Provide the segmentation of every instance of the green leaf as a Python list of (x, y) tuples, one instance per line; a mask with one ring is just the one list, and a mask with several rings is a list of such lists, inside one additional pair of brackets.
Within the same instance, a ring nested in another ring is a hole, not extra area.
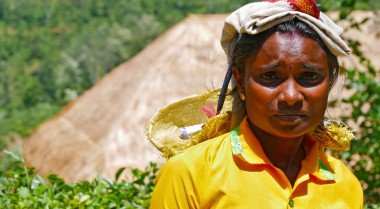
[(17, 192), (20, 197), (20, 198), (24, 198), (28, 197), (30, 193), (28, 188), (26, 187), (22, 187), (18, 188)]
[(115, 181), (117, 182), (120, 176), (126, 168), (124, 167), (121, 168), (116, 172), (115, 177)]

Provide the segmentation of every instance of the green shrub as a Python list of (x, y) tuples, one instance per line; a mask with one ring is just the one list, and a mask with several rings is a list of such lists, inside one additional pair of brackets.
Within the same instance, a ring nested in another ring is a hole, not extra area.
[(133, 177), (128, 182), (125, 178), (120, 180), (121, 174), (126, 170), (123, 168), (119, 169), (115, 176), (115, 180), (99, 177), (91, 181), (83, 181), (71, 184), (66, 182), (61, 178), (54, 174), (49, 175), (47, 180), (36, 174), (33, 169), (27, 168), (24, 164), (20, 148), (14, 152), (7, 152), (13, 157), (15, 165), (11, 170), (4, 172), (0, 172), (0, 208), (4, 209), (27, 208), (58, 208), (73, 209), (122, 208), (126, 209), (131, 208), (148, 208), (153, 190), (155, 177), (158, 170), (155, 163), (151, 163), (144, 171), (137, 169), (129, 169)]
[[(352, 50), (352, 54), (359, 60), (358, 66), (365, 70), (343, 67), (347, 74), (347, 83), (345, 88), (351, 90), (352, 94), (349, 98), (344, 100), (343, 103), (346, 103), (352, 110), (351, 114), (347, 115), (343, 120), (354, 122), (360, 128), (355, 132), (358, 139), (353, 141), (349, 150), (338, 154), (340, 158), (344, 159), (351, 166), (356, 177), (361, 181), (364, 192), (365, 202), (368, 208), (380, 208), (380, 145), (379, 141), (380, 137), (380, 83), (379, 81), (380, 69), (375, 69), (370, 60), (364, 55), (360, 40), (350, 39), (346, 40)], [(345, 29), (358, 30), (362, 30), (362, 25), (368, 21), (368, 18), (358, 20), (348, 16), (358, 4), (370, 2), (368, 0), (340, 0), (341, 7), (339, 20), (347, 20), (349, 24)]]
[(347, 157), (347, 160), (352, 162), (354, 173), (362, 183), (364, 191), (365, 197), (367, 203), (380, 203), (380, 146), (379, 142), (380, 136), (380, 82), (376, 81), (376, 76), (377, 74), (370, 62), (370, 61), (362, 57), (361, 63), (367, 65), (368, 72), (360, 72), (356, 69), (347, 69), (347, 76), (350, 81), (346, 87), (353, 90), (354, 94), (348, 99), (344, 100), (353, 110), (352, 114), (347, 117), (346, 120), (353, 120), (360, 128), (357, 132), (358, 140), (353, 141), (350, 149), (342, 154), (342, 157)]

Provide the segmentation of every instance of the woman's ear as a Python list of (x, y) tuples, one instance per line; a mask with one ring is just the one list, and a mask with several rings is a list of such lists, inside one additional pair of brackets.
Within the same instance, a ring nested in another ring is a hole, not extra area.
[(232, 72), (235, 78), (236, 82), (236, 86), (239, 92), (242, 91), (244, 92), (244, 80), (243, 76), (240, 72), (238, 68), (235, 66), (232, 67)]

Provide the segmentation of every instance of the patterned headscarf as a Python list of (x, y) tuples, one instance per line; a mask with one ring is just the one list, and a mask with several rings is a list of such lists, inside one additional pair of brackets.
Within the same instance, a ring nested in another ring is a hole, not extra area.
[[(293, 10), (302, 12), (310, 15), (316, 17), (314, 18), (319, 19), (320, 17), (320, 12), (314, 0), (287, 0), (287, 2), (289, 2), (293, 9)], [(273, 3), (282, 0), (267, 0), (267, 2), (269, 2)]]
[(245, 33), (250, 34), (257, 34), (283, 22), (290, 21), (296, 18), (310, 26), (314, 30), (315, 30), (332, 53), (337, 56), (344, 56), (349, 54), (350, 50), (346, 43), (342, 40), (340, 36), (343, 31), (343, 29), (337, 25), (328, 17), (324, 13), (320, 12), (314, 0), (267, 0), (267, 1), (251, 3), (244, 6), (232, 13), (226, 18), (222, 34), (221, 43), (224, 50), (229, 58), (231, 57), (231, 51), (236, 43), (238, 37)]

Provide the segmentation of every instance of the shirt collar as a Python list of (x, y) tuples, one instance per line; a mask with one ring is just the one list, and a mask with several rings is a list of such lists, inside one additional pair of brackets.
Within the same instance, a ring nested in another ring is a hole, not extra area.
[[(232, 151), (233, 155), (239, 158), (244, 162), (253, 165), (272, 165), (272, 164), (264, 152), (260, 143), (252, 131), (249, 125), (247, 118), (245, 118), (240, 125), (231, 131), (231, 141)], [(299, 175), (309, 174), (319, 180), (324, 181), (329, 181), (334, 180), (333, 169), (328, 163), (326, 159), (322, 149), (317, 141), (310, 135), (306, 134), (303, 143), (306, 153), (306, 158), (302, 162), (302, 168)]]

